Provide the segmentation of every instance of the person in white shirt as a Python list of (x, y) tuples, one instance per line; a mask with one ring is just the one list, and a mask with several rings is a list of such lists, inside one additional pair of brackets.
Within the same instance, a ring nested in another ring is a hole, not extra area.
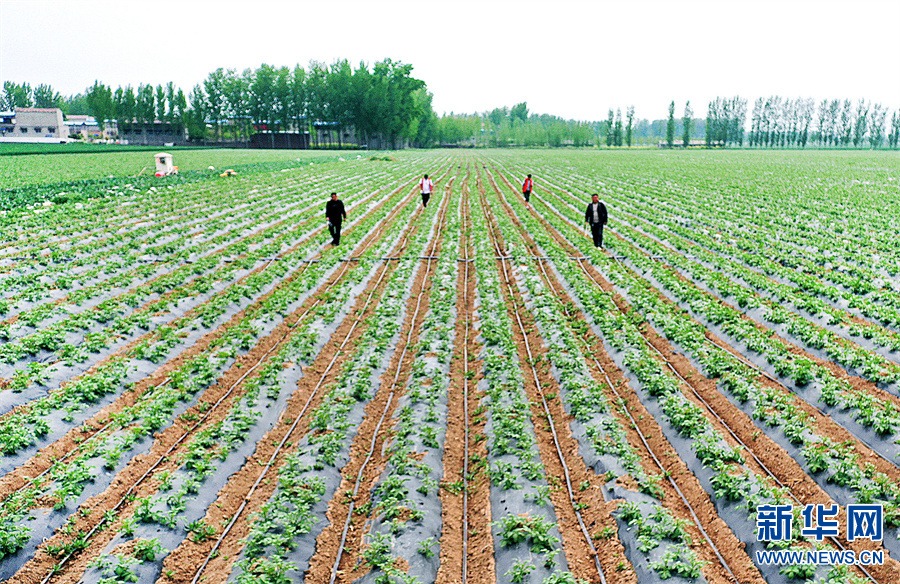
[(597, 194), (592, 194), (592, 202), (588, 204), (585, 213), (585, 222), (590, 226), (595, 247), (603, 248), (603, 227), (608, 221), (607, 210), (603, 202), (600, 202)]
[(420, 190), (422, 198), (423, 207), (427, 207), (427, 204), (432, 192), (433, 188), (433, 182), (426, 173), (423, 179), (420, 180)]

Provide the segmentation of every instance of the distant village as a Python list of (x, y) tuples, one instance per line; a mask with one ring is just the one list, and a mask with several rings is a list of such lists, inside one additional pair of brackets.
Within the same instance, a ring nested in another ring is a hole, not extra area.
[(16, 108), (12, 111), (0, 112), (0, 142), (31, 143), (64, 143), (72, 141), (78, 141), (175, 146), (188, 144), (188, 134), (182, 125), (159, 121), (144, 123), (134, 123), (120, 129), (115, 120), (106, 120), (102, 130), (96, 119), (88, 115), (74, 115), (64, 116), (60, 108)]

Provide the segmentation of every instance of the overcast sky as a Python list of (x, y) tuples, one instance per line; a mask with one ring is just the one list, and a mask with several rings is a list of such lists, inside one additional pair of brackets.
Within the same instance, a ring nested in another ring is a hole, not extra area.
[(238, 1), (178, 0), (0, 0), (0, 79), (35, 85), (47, 83), (64, 95), (78, 93), (97, 80), (113, 87), (173, 81), (187, 93), (217, 67), (241, 69), (266, 63), (281, 67), (347, 58), (353, 65), (390, 58), (414, 65), (413, 75), (427, 82), (437, 113), (482, 111), (527, 101), (531, 113), (548, 113), (579, 120), (605, 120), (607, 109), (635, 105), (638, 118), (665, 119), (669, 102), (675, 100), (679, 117), (688, 99), (699, 118), (712, 98), (739, 94), (751, 101), (760, 96), (867, 99), (900, 109), (900, 0), (632, 0), (626, 1), (528, 0), (392, 0)]

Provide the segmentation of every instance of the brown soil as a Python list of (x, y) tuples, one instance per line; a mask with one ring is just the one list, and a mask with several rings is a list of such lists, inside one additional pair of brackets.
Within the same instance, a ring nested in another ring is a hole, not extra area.
[[(802, 469), (784, 450), (755, 426), (754, 421), (733, 405), (718, 391), (715, 381), (705, 377), (693, 367), (685, 356), (674, 352), (667, 340), (659, 335), (649, 325), (641, 330), (649, 343), (660, 352), (663, 361), (685, 379), (691, 391), (685, 393), (687, 398), (712, 415), (707, 417), (733, 446), (743, 444), (757, 458), (747, 457), (747, 463), (759, 476), (767, 476), (770, 472), (783, 485), (788, 488), (801, 504), (814, 503), (830, 503), (831, 499)], [(881, 582), (897, 582), (900, 566), (896, 560), (888, 559), (885, 565), (869, 567), (869, 571)], [(612, 284), (604, 279), (594, 267), (583, 261), (586, 268), (605, 291), (614, 293), (613, 299), (621, 311), (626, 312), (631, 308), (622, 297), (614, 292)], [(826, 418), (830, 423), (820, 427), (838, 437), (850, 434), (826, 416), (818, 415), (819, 420)], [(840, 544), (855, 550), (879, 548), (868, 543), (860, 547), (841, 539)], [(572, 253), (576, 252), (556, 231), (548, 226), (548, 231)], [(711, 339), (724, 346), (728, 345), (708, 333)], [(879, 470), (888, 468), (882, 458)], [(870, 460), (878, 457), (867, 449)], [(898, 474), (895, 467), (890, 476)], [(765, 467), (760, 466), (759, 461), (765, 461)], [(668, 301), (660, 292), (660, 299)]]
[[(384, 446), (393, 438), (393, 416), (399, 399), (405, 391), (405, 380), (409, 378), (416, 353), (406, 348), (415, 346), (428, 309), (432, 282), (430, 277), (432, 266), (430, 261), (419, 265), (407, 304), (403, 324), (398, 332), (399, 338), (389, 366), (382, 375), (374, 398), (366, 405), (364, 418), (352, 443), (349, 462), (341, 469), (342, 481), (328, 507), (326, 514), (330, 522), (317, 539), (315, 552), (306, 575), (314, 582), (324, 582), (330, 579), (333, 567), (340, 553), (336, 582), (349, 584), (366, 573), (369, 566), (356, 562), (370, 524), (375, 518), (374, 514), (363, 517), (357, 516), (357, 510), (369, 503), (371, 490), (383, 472), (387, 462)], [(435, 256), (439, 251), (450, 197), (441, 197), (441, 217), (428, 256)], [(353, 491), (359, 485), (352, 503), (345, 493)], [(341, 543), (344, 526), (348, 525), (346, 538), (342, 548)], [(351, 513), (355, 516), (347, 523), (348, 517)], [(399, 383), (392, 383), (395, 376)], [(416, 310), (420, 294), (421, 302)], [(418, 207), (417, 215), (423, 211)], [(446, 188), (451, 187), (452, 179)]]
[[(157, 462), (154, 473), (177, 468), (178, 448), (167, 454), (167, 459), (161, 462), (161, 456), (184, 440), (196, 430), (184, 434), (184, 429), (173, 425), (167, 430), (157, 433), (148, 453), (134, 458), (105, 492), (87, 501), (81, 506), (81, 510), (90, 510), (90, 514), (79, 513), (74, 516), (78, 518), (71, 529), (71, 533), (87, 532), (99, 522), (105, 511), (119, 505), (119, 517), (130, 517), (134, 514), (135, 502), (124, 502), (125, 493)], [(256, 364), (273, 344), (283, 341), (289, 325), (314, 302), (314, 295), (245, 355), (212, 386), (205, 391), (199, 401), (211, 404), (216, 402), (225, 389), (233, 384), (251, 367)], [(86, 566), (114, 534), (116, 529), (107, 529), (95, 535), (91, 548), (68, 563), (57, 579), (61, 581), (77, 581)], [(203, 545), (187, 541), (167, 558), (163, 572), (172, 568), (175, 574), (198, 567), (197, 554), (201, 554), (201, 562), (205, 555)], [(56, 560), (45, 553), (40, 552), (15, 575), (11, 582), (35, 582), (52, 567)], [(203, 428), (218, 421), (227, 413), (227, 406), (241, 393), (238, 387), (238, 393), (223, 402), (224, 407), (210, 410), (208, 419), (204, 421)], [(158, 484), (151, 478), (130, 493), (137, 498), (155, 493)], [(73, 430), (63, 439), (47, 448), (58, 447), (63, 453), (75, 447), (73, 436), (78, 430)], [(208, 525), (219, 525), (225, 514), (220, 512), (224, 507), (210, 507), (210, 515), (215, 519), (206, 518)], [(355, 268), (358, 264), (348, 261), (344, 271), (330, 279), (322, 288), (326, 289), (335, 283), (346, 270)], [(58, 532), (44, 544), (58, 544), (68, 538)], [(177, 362), (182, 362), (200, 349), (196, 346), (179, 355)], [(224, 325), (209, 335), (220, 335), (224, 329)], [(187, 556), (180, 555), (184, 549), (191, 550)], [(397, 207), (389, 216), (395, 216), (401, 207)], [(257, 453), (257, 460), (269, 460)], [(255, 466), (247, 463), (241, 471)], [(389, 220), (383, 223), (380, 232), (386, 228)], [(271, 432), (284, 431), (280, 426)], [(169, 371), (177, 365), (165, 366)], [(266, 447), (272, 442), (263, 442)]]
[[(493, 542), (490, 525), (491, 517), (488, 477), (482, 466), (468, 465), (468, 471), (472, 476), (467, 479), (464, 467), (466, 432), (468, 427), (468, 447), (471, 458), (485, 459), (487, 455), (486, 441), (475, 441), (475, 436), (484, 432), (485, 418), (477, 415), (480, 399), (476, 387), (478, 380), (482, 377), (481, 362), (475, 359), (478, 349), (475, 339), (473, 302), (475, 297), (475, 271), (469, 262), (461, 262), (458, 273), (454, 353), (448, 390), (448, 418), (443, 462), (444, 472), (440, 494), (442, 505), (442, 533), (440, 543), (440, 566), (436, 580), (437, 584), (450, 584), (463, 581), (481, 584), (491, 584), (496, 581)], [(460, 243), (462, 257), (472, 257), (473, 251), (469, 243), (470, 222), (467, 211), (470, 193), (468, 169), (462, 187), (463, 222)], [(473, 379), (465, 380), (466, 353), (470, 359), (468, 367)], [(462, 492), (446, 487), (453, 483), (465, 485)], [(462, 571), (465, 553), (465, 579)]]
[[(741, 583), (760, 583), (764, 580), (745, 551), (743, 545), (719, 516), (710, 498), (667, 440), (652, 415), (647, 411), (636, 392), (630, 386), (627, 379), (606, 352), (600, 339), (586, 326), (585, 340), (593, 347), (591, 352), (601, 369), (591, 368), (595, 378), (606, 391), (611, 404), (620, 396), (624, 399), (649, 447), (664, 466), (660, 470), (672, 477), (698, 517), (705, 531), (725, 558), (729, 567)], [(663, 504), (678, 517), (686, 520), (691, 528), (692, 548), (707, 564), (704, 569), (704, 575), (710, 583), (731, 582), (731, 578), (709, 546), (703, 545), (704, 539), (694, 522), (691, 512), (668, 481), (659, 481), (664, 491)], [(628, 435), (630, 444), (642, 455), (642, 465), (648, 473), (655, 474), (658, 468), (630, 420), (622, 417), (614, 411)], [(547, 282), (565, 307), (571, 300), (555, 279), (551, 276)], [(545, 222), (550, 234), (574, 256), (581, 256)], [(530, 239), (507, 203), (504, 208), (526, 239)], [(582, 313), (570, 316), (586, 323)], [(495, 191), (502, 197), (502, 191), (494, 184)], [(612, 383), (606, 383), (606, 374)], [(506, 182), (510, 189), (516, 191)]]
[[(104, 408), (80, 427), (72, 430), (59, 440), (41, 449), (38, 454), (16, 470), (0, 478), (0, 499), (4, 498), (12, 491), (20, 488), (29, 480), (47, 469), (57, 460), (74, 450), (78, 443), (89, 438), (111, 420), (113, 415), (135, 404), (146, 391), (166, 381), (171, 373), (182, 366), (189, 360), (210, 347), (212, 343), (243, 319), (248, 312), (259, 306), (275, 293), (301, 275), (309, 264), (305, 264), (302, 268), (285, 279), (269, 292), (261, 296), (249, 306), (236, 314), (228, 321), (205, 335), (181, 353), (135, 384), (133, 390), (120, 395), (118, 399)], [(156, 333), (150, 331), (129, 343), (96, 364), (81, 376), (92, 375), (97, 368), (127, 355), (138, 344), (153, 337)], [(322, 285), (321, 289), (328, 289), (351, 267), (357, 267), (353, 262), (347, 262), (340, 274)], [(174, 322), (186, 324), (194, 320), (200, 307), (195, 307)], [(247, 279), (266, 268), (264, 264), (237, 281), (235, 285), (243, 284)], [(368, 236), (361, 245), (365, 248), (382, 232), (381, 228)], [(317, 301), (309, 300), (302, 308), (307, 308)], [(297, 247), (279, 254), (280, 258)], [(29, 406), (25, 405), (12, 410), (16, 411)], [(376, 212), (383, 204), (371, 211)], [(310, 296), (316, 298), (317, 293)]]
[[(571, 572), (575, 577), (591, 581), (599, 579), (595, 560), (599, 559), (604, 574), (617, 574), (617, 582), (636, 582), (636, 577), (618, 539), (609, 538), (602, 554), (591, 549), (592, 542), (586, 540), (578, 520), (575, 506), (582, 507), (581, 514), (590, 537), (604, 528), (615, 527), (615, 521), (603, 497), (602, 481), (586, 466), (578, 454), (578, 444), (569, 427), (570, 419), (558, 398), (547, 400), (543, 388), (559, 396), (559, 387), (551, 372), (547, 352), (531, 313), (527, 311), (518, 311), (515, 307), (524, 305), (521, 295), (509, 277), (505, 260), (497, 260), (498, 270), (507, 283), (504, 292), (511, 319), (516, 323), (521, 318), (521, 328), (513, 325), (513, 336), (517, 344), (519, 361), (522, 365), (526, 393), (532, 404), (532, 418), (540, 454), (551, 488), (551, 497), (563, 542), (563, 550)], [(497, 229), (493, 227), (495, 220), (490, 214), (487, 218), (499, 256), (505, 255), (505, 245)], [(566, 486), (566, 467), (574, 487), (571, 497)], [(552, 429), (543, 407), (545, 402), (549, 408)], [(479, 171), (479, 188), (484, 202), (484, 192)], [(585, 484), (591, 486), (583, 491), (580, 486)], [(535, 364), (533, 368), (525, 365), (530, 362)], [(620, 570), (621, 563), (629, 567)], [(485, 203), (481, 208), (490, 209)]]

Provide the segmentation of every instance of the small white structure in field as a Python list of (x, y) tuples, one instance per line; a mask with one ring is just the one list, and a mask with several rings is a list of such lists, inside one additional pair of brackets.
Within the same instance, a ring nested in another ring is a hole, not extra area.
[(173, 155), (166, 153), (159, 153), (155, 155), (155, 161), (156, 171), (155, 176), (160, 177), (179, 173), (178, 172), (178, 167), (173, 165)]

